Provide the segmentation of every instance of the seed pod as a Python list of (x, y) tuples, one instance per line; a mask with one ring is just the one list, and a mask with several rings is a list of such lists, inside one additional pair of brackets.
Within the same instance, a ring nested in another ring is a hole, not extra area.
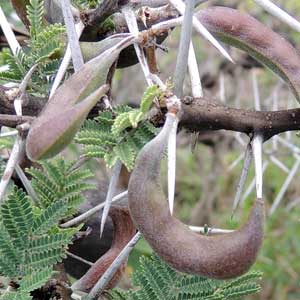
[(61, 151), (64, 147), (68, 145), (73, 138), (91, 109), (97, 102), (108, 90), (108, 86), (104, 85), (106, 80), (109, 69), (122, 50), (132, 43), (133, 37), (128, 37), (123, 39), (113, 47), (104, 52), (87, 63), (76, 73), (71, 76), (54, 94), (49, 100), (41, 114), (33, 123), (29, 131), (27, 139), (26, 149), (28, 157), (32, 160), (38, 160), (52, 157)]
[[(136, 230), (131, 219), (128, 208), (114, 206), (110, 208), (109, 216), (112, 218), (114, 229), (114, 236), (111, 248), (104, 255), (100, 257), (81, 279), (74, 283), (72, 287), (73, 290), (78, 290), (88, 292), (92, 289), (99, 279), (135, 234)], [(117, 284), (124, 272), (127, 262), (124, 262), (120, 268), (111, 280), (106, 288), (111, 289)]]
[(254, 204), (246, 224), (237, 231), (223, 235), (213, 236), (201, 236), (189, 230), (187, 226), (182, 223), (174, 217), (170, 215), (169, 209), (160, 184), (160, 172), (161, 162), (163, 155), (173, 123), (175, 119), (174, 115), (168, 114), (166, 122), (161, 132), (140, 151), (136, 162), (136, 166), (130, 178), (128, 194), (130, 212), (135, 224), (157, 254), (178, 271), (195, 274), (217, 279), (223, 279), (236, 277), (246, 272), (255, 261), (263, 239), (264, 206), (262, 199), (257, 199)]
[(227, 7), (212, 7), (210, 8), (201, 10), (195, 15), (199, 20), (212, 34), (225, 43), (245, 51), (250, 55), (270, 69), (285, 81), (290, 87), (297, 100), (300, 102), (300, 56), (296, 49), (285, 39), (257, 20), (249, 15)]
[(100, 98), (102, 96), (108, 91), (108, 85), (104, 85), (82, 101), (70, 107), (67, 107), (51, 114), (47, 114), (46, 111), (38, 118), (33, 123), (29, 131), (26, 142), (26, 149), (27, 155), (32, 161), (43, 159), (50, 158), (57, 154), (71, 142), (76, 133), (79, 129), (90, 111)]
[(86, 62), (94, 58), (110, 48), (114, 46), (121, 41), (126, 37), (126, 34), (117, 34), (112, 36), (111, 36), (104, 39), (100, 41), (94, 42), (80, 42), (80, 46), (84, 61)]

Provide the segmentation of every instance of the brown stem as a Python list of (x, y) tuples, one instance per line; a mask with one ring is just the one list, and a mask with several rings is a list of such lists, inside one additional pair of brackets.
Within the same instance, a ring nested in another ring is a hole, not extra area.
[(192, 131), (211, 130), (218, 130), (222, 129), (245, 133), (247, 134), (260, 133), (264, 138), (266, 140), (277, 134), (288, 131), (299, 130), (300, 128), (300, 109), (292, 109), (277, 111), (258, 111), (232, 108), (224, 106), (221, 104), (210, 99), (203, 98), (193, 99), (189, 97), (189, 102), (184, 100), (185, 104), (183, 104), (183, 114), (181, 118), (180, 125)]
[(108, 17), (118, 11), (119, 9), (118, 1), (112, 0), (105, 0), (107, 1), (102, 1), (99, 6), (95, 9), (86, 11), (81, 13), (80, 17), (84, 24), (91, 26), (94, 26), (99, 24), (103, 22)]
[(24, 116), (8, 115), (0, 114), (0, 126), (6, 126), (12, 128), (14, 128), (21, 124), (25, 123), (27, 122), (32, 123), (35, 118), (30, 116)]
[[(99, 258), (83, 277), (76, 282), (73, 286), (73, 289), (82, 291), (89, 292), (97, 282), (102, 275), (107, 269), (115, 259), (121, 251), (127, 244), (129, 242), (136, 232), (135, 226), (133, 225), (128, 208), (114, 206), (110, 208), (110, 212), (109, 214), (112, 219), (114, 228), (114, 236), (111, 248), (104, 255)], [(127, 262), (124, 262), (120, 268), (116, 273), (109, 283), (107, 287), (109, 289), (113, 288), (117, 284), (124, 272)]]
[[(18, 89), (16, 88), (10, 88), (3, 86), (0, 85), (0, 114), (9, 114), (11, 115), (15, 114), (14, 103), (14, 101), (18, 95)], [(25, 94), (23, 103), (22, 108), (23, 113), (24, 115), (33, 116), (37, 116), (42, 109), (47, 100), (47, 98), (43, 98), (34, 96), (29, 94)]]
[(166, 122), (162, 130), (158, 136), (151, 141), (143, 148), (138, 156), (135, 168), (130, 178), (128, 193), (129, 206), (131, 215), (136, 225), (155, 252), (178, 271), (200, 275), (212, 278), (221, 279), (231, 278), (239, 276), (246, 272), (255, 261), (263, 239), (264, 206), (261, 198), (255, 201), (247, 222), (241, 229), (229, 234), (216, 236), (201, 236), (189, 230), (188, 227), (170, 214), (168, 205), (161, 187), (161, 183), (160, 172), (161, 162), (172, 126), (175, 118), (168, 114)]

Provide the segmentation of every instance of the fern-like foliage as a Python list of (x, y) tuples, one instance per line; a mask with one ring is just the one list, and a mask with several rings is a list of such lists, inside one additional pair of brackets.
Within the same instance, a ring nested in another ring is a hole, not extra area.
[(44, 17), (44, 0), (30, 0), (30, 5), (27, 6), (27, 15), (30, 25), (30, 38), (27, 42), (27, 45), (19, 50), (15, 56), (6, 50), (1, 53), (3, 64), (7, 66), (7, 70), (0, 72), (0, 80), (7, 82), (21, 82), (28, 71), (34, 64), (38, 64), (38, 66), (32, 77), (28, 88), (30, 92), (38, 93), (43, 95), (46, 94), (52, 81), (54, 75), (58, 69), (61, 56), (62, 56), (65, 45), (65, 41), (64, 37), (65, 29), (61, 24), (45, 25), (43, 17)]
[(53, 270), (53, 266), (62, 260), (66, 254), (66, 250), (78, 228), (66, 229), (61, 229), (58, 225), (61, 220), (74, 213), (78, 205), (84, 200), (81, 192), (95, 187), (85, 182), (94, 175), (87, 169), (74, 168), (74, 162), (68, 163), (60, 157), (52, 161), (43, 162), (41, 169), (30, 168), (28, 172), (32, 177), (31, 183), (36, 194), (35, 202), (21, 190), (14, 187), (0, 208), (0, 276), (4, 276), (18, 284), (19, 288), (15, 291), (10, 292), (0, 295), (0, 300), (21, 299), (31, 299), (30, 292), (42, 286), (54, 274)]
[(54, 202), (45, 209), (40, 209), (36, 207), (28, 196), (21, 190), (14, 188), (0, 208), (0, 275), (7, 277), (17, 283), (19, 287), (15, 292), (7, 292), (0, 296), (0, 300), (19, 299), (31, 299), (30, 292), (42, 286), (54, 273), (52, 267), (64, 258), (67, 246), (71, 241), (73, 236), (78, 230), (77, 228), (67, 229), (61, 229), (57, 226), (60, 219), (64, 217), (65, 213), (68, 209), (68, 202), (66, 199)]
[(214, 280), (198, 276), (182, 274), (177, 272), (156, 256), (151, 256), (150, 258), (144, 257), (140, 258), (140, 268), (134, 272), (132, 279), (134, 287), (128, 291), (124, 291), (119, 289), (115, 289), (107, 293), (112, 300), (143, 300), (147, 299), (156, 300), (223, 300), (240, 299), (244, 296), (256, 293), (260, 290), (260, 286), (256, 281), (262, 278), (261, 272), (252, 271), (236, 279), (228, 281), (222, 281)]
[(98, 157), (103, 158), (108, 166), (111, 167), (119, 160), (130, 170), (133, 168), (136, 156), (140, 149), (151, 139), (156, 135), (158, 131), (150, 122), (144, 119), (151, 106), (155, 98), (160, 96), (162, 92), (157, 86), (150, 86), (145, 92), (142, 99), (141, 104), (139, 109), (133, 109), (128, 106), (120, 106), (115, 108), (111, 111), (100, 112), (98, 117), (93, 120), (87, 120), (75, 139), (76, 142), (84, 145), (84, 155), (91, 157)]
[(46, 214), (42, 222), (43, 226), (53, 218), (55, 219), (55, 213), (56, 209), (51, 209), (61, 202), (67, 203), (67, 211), (62, 211), (61, 213), (66, 216), (71, 215), (75, 212), (77, 206), (84, 201), (82, 194), (83, 190), (93, 189), (95, 186), (86, 182), (86, 180), (94, 176), (91, 171), (87, 169), (73, 169), (74, 162), (68, 163), (61, 158), (57, 158), (51, 161), (45, 161), (41, 163), (42, 169), (31, 168), (26, 170), (32, 177), (31, 183), (34, 189), (37, 194), (39, 203), (41, 207), (46, 208), (43, 213)]

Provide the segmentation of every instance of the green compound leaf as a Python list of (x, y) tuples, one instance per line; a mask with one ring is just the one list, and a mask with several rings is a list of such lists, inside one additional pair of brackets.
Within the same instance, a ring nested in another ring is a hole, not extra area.
[(131, 127), (131, 122), (129, 117), (130, 113), (129, 112), (125, 112), (117, 116), (117, 117), (115, 120), (111, 130), (114, 136), (118, 136), (122, 131), (129, 127)]
[(0, 295), (0, 300), (32, 300), (32, 298), (29, 293), (17, 292), (6, 292), (6, 293), (1, 296)]
[(162, 92), (160, 88), (158, 87), (159, 86), (154, 85), (147, 87), (147, 88), (143, 95), (140, 106), (140, 109), (143, 114), (147, 113), (152, 105), (155, 98), (160, 96)]
[(51, 204), (44, 210), (43, 210), (39, 216), (35, 218), (32, 229), (35, 234), (41, 234), (45, 233), (52, 228), (57, 224), (59, 220), (63, 218), (68, 210), (69, 209), (68, 204), (64, 199), (61, 199)]
[(26, 274), (30, 274), (32, 273), (32, 269), (36, 269), (38, 270), (46, 268), (51, 267), (55, 264), (62, 261), (62, 259), (66, 257), (65, 251), (66, 250), (62, 248), (60, 249), (54, 249), (50, 250), (40, 253), (28, 253), (24, 264), (26, 272)]
[(82, 194), (82, 192), (89, 189), (94, 189), (96, 186), (86, 183), (86, 180), (92, 178), (93, 176), (92, 172), (87, 169), (82, 170), (78, 169), (72, 170), (73, 162), (67, 165), (61, 157), (52, 161), (42, 162), (42, 170), (33, 168), (27, 169), (27, 172), (33, 177), (31, 183), (38, 196), (38, 199), (42, 207), (47, 207), (52, 203), (60, 199), (62, 199), (67, 202), (70, 210), (68, 216), (75, 212), (75, 208), (84, 201)]
[(27, 17), (29, 21), (30, 25), (30, 36), (33, 38), (35, 38), (38, 32), (40, 32), (40, 30), (43, 24), (42, 23), (43, 18), (44, 14), (44, 1), (36, 0), (30, 0), (30, 5), (27, 6)]
[(234, 280), (226, 281), (214, 280), (198, 276), (184, 274), (177, 272), (155, 255), (150, 257), (140, 257), (140, 265), (138, 269), (134, 271), (132, 278), (133, 288), (128, 291), (124, 292), (118, 289), (114, 289), (109, 295), (110, 299), (115, 300), (228, 300), (239, 299), (243, 296), (249, 295), (258, 292), (260, 287), (255, 281), (261, 278), (261, 272), (250, 272)]
[(110, 111), (100, 112), (98, 117), (93, 120), (86, 121), (83, 127), (75, 138), (76, 142), (84, 145), (84, 155), (91, 157), (95, 157), (104, 158), (105, 162), (108, 167), (112, 167), (119, 158), (130, 171), (133, 168), (135, 159), (140, 149), (158, 133), (159, 129), (157, 129), (148, 121), (142, 121), (144, 118), (144, 114), (138, 109), (133, 109), (127, 106), (119, 106)]
[(59, 231), (61, 232), (50, 234), (52, 235), (45, 235), (34, 238), (31, 242), (28, 249), (32, 253), (43, 253), (49, 250), (60, 249), (63, 247), (67, 246), (71, 241), (74, 234), (74, 231)]
[(137, 127), (139, 122), (143, 119), (144, 115), (143, 112), (137, 110), (136, 112), (135, 110), (129, 113), (129, 119), (132, 127), (135, 128)]
[(135, 153), (134, 151), (128, 143), (118, 144), (114, 149), (114, 151), (116, 155), (120, 160), (127, 168), (129, 170), (133, 168), (135, 159)]
[(14, 188), (12, 193), (8, 197), (8, 198), (1, 207), (1, 212), (2, 220), (3, 224), (10, 236), (13, 241), (14, 245), (22, 249), (26, 248), (28, 244), (28, 234), (30, 233), (33, 222), (33, 213), (31, 205), (28, 199), (26, 194), (21, 190)]
[(43, 270), (34, 272), (22, 278), (19, 283), (20, 285), (20, 290), (23, 292), (29, 292), (39, 288), (52, 277), (55, 272), (51, 269), (45, 269)]

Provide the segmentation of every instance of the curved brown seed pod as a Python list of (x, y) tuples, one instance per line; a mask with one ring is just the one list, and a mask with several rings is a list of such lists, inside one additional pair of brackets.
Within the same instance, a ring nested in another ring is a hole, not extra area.
[(111, 66), (115, 61), (122, 50), (132, 43), (133, 37), (129, 36), (124, 38), (112, 47), (83, 65), (79, 72), (75, 73), (58, 88), (48, 102), (39, 116), (33, 123), (27, 136), (26, 149), (28, 157), (32, 160), (38, 160), (52, 157), (61, 151), (70, 143), (86, 117), (88, 113), (100, 98), (107, 92), (108, 86), (104, 84), (106, 81), (109, 70)]
[(288, 83), (296, 98), (300, 103), (300, 56), (296, 49), (285, 39), (257, 20), (249, 15), (227, 7), (211, 7), (211, 8), (200, 10), (196, 15), (200, 22), (214, 35), (223, 42), (245, 51), (257, 60), (269, 68)]
[(248, 219), (245, 225), (235, 232), (224, 235), (214, 236), (201, 236), (189, 230), (187, 226), (182, 223), (171, 215), (160, 184), (160, 169), (161, 161), (175, 117), (168, 113), (166, 122), (160, 134), (146, 145), (141, 151), (137, 158), (136, 165), (130, 179), (128, 191), (130, 213), (137, 227), (142, 233), (151, 246), (159, 256), (176, 269), (182, 272), (197, 274), (212, 278), (221, 279), (232, 278), (240, 275), (246, 272), (255, 261), (259, 249), (263, 239), (264, 206), (262, 199), (257, 199), (254, 204)]
[[(97, 260), (94, 264), (83, 277), (76, 282), (72, 287), (73, 290), (78, 290), (88, 292), (92, 289), (99, 279), (123, 249), (136, 233), (136, 229), (131, 219), (129, 211), (126, 207), (114, 206), (110, 208), (109, 216), (112, 218), (114, 229), (114, 236), (111, 247), (108, 252), (107, 252)], [(124, 262), (109, 283), (106, 289), (111, 289), (117, 284), (124, 272), (127, 262)]]

